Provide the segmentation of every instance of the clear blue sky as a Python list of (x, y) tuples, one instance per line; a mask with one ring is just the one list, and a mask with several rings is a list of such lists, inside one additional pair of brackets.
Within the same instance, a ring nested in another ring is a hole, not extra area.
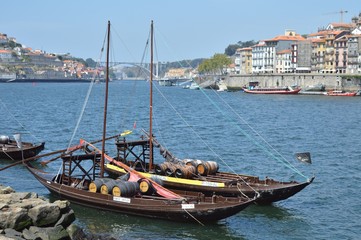
[(149, 31), (150, 21), (154, 20), (157, 45), (157, 60), (164, 61), (176, 61), (185, 59), (204, 58), (209, 58), (215, 53), (223, 53), (228, 45), (242, 41), (267, 39), (283, 34), (285, 29), (292, 29), (301, 34), (316, 32), (319, 27), (327, 26), (330, 22), (340, 22), (340, 10), (348, 10), (343, 16), (344, 22), (350, 22), (352, 17), (358, 15), (361, 10), (361, 2), (354, 0), (305, 0), (301, 1), (275, 0), (254, 1), (250, 0), (107, 0), (100, 1), (85, 0), (21, 0), (17, 1), (1, 1), (0, 32), (16, 38), (18, 42), (33, 48), (55, 53), (69, 53), (76, 57), (98, 59), (105, 33), (107, 21), (111, 21), (114, 35), (117, 39), (121, 39), (122, 45), (120, 52), (116, 52), (118, 60), (131, 61), (140, 61)]

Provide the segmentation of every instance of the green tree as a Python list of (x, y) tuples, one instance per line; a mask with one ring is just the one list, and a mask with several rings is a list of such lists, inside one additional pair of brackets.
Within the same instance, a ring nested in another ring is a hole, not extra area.
[(230, 44), (225, 50), (225, 54), (229, 56), (230, 56), (234, 55), (237, 49), (241, 47), (240, 46), (239, 44)]
[(85, 61), (85, 62), (88, 67), (95, 68), (96, 66), (96, 62), (91, 58), (87, 58)]
[(198, 70), (200, 73), (213, 74), (223, 74), (225, 73), (225, 69), (232, 63), (232, 60), (225, 54), (215, 54), (213, 57), (204, 61), (199, 65)]
[(253, 40), (249, 40), (249, 41), (242, 42), (244, 41), (238, 41), (237, 44), (230, 44), (225, 50), (225, 54), (229, 56), (233, 56), (238, 48), (243, 48), (250, 47), (258, 43)]

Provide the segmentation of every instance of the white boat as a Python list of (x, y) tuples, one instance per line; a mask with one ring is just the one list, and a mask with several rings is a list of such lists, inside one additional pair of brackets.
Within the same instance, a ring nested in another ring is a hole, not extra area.
[(190, 86), (189, 85), (189, 89), (194, 90), (199, 90), (200, 89), (199, 85), (195, 82), (192, 82)]

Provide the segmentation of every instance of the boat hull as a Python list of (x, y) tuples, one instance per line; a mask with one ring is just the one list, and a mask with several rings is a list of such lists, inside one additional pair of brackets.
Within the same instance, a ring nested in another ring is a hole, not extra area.
[(22, 144), (23, 146), (23, 150), (19, 149), (16, 145), (16, 143), (12, 144), (3, 145), (3, 146), (0, 150), (0, 159), (13, 160), (20, 160), (36, 156), (37, 155), (43, 150), (45, 146), (45, 142), (38, 144), (34, 144), (26, 142), (23, 142)]
[[(261, 180), (257, 177), (252, 176), (221, 172), (217, 172), (216, 174), (203, 177), (203, 180), (195, 180), (172, 177), (146, 173), (141, 173), (146, 177), (161, 180), (163, 186), (171, 190), (194, 191), (201, 192), (207, 196), (212, 196), (214, 193), (226, 197), (233, 197), (245, 195), (252, 199), (258, 192), (260, 195), (255, 201), (255, 203), (265, 205), (284, 200), (296, 194), (313, 182), (314, 177), (305, 182), (300, 183), (295, 181), (286, 182), (276, 181), (272, 179)], [(113, 165), (107, 164), (105, 167), (106, 170), (114, 174), (121, 175), (125, 173), (122, 169)]]
[(184, 222), (214, 222), (234, 215), (241, 211), (253, 203), (254, 199), (245, 201), (238, 198), (229, 198), (217, 197), (213, 202), (209, 200), (203, 203), (195, 202), (190, 202), (182, 204), (180, 200), (175, 201), (163, 198), (157, 198), (151, 197), (147, 198), (143, 197), (133, 197), (129, 198), (121, 197), (115, 197), (109, 194), (96, 193), (62, 184), (57, 183), (47, 178), (41, 177), (45, 173), (40, 173), (33, 168), (27, 165), (28, 169), (40, 183), (46, 187), (51, 193), (61, 199), (65, 199), (80, 205), (92, 208), (137, 216), (175, 221)]

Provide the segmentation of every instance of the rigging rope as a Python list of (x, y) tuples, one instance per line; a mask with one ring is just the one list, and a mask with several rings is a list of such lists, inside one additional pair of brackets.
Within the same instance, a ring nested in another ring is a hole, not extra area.
[[(67, 149), (69, 150), (75, 137), (75, 135), (80, 125), (80, 123), (84, 114), (92, 89), (94, 85), (96, 76), (97, 76), (95, 72), (90, 83), (87, 94), (85, 99), (78, 119), (74, 130), (69, 142)], [(107, 33), (105, 33), (105, 37), (104, 38), (102, 47), (100, 53), (99, 60), (96, 66), (96, 68), (97, 70), (100, 64), (100, 60), (101, 60), (105, 45), (106, 41), (106, 37)]]
[[(169, 101), (159, 89), (155, 83), (154, 85), (157, 90), (165, 100), (180, 118), (191, 130), (202, 142), (215, 156), (219, 159), (235, 174), (239, 176), (239, 174), (234, 171), (235, 170), (231, 168), (220, 155), (216, 153), (214, 149), (207, 143), (205, 141), (194, 129), (182, 116), (176, 109)], [(259, 192), (251, 186), (240, 176), (240, 180), (242, 181), (248, 186), (255, 192), (258, 194), (259, 194)]]
[[(201, 91), (212, 104), (214, 106), (215, 106), (220, 113), (233, 124), (234, 124), (241, 133), (254, 143), (258, 147), (272, 158), (283, 164), (294, 172), (307, 179), (310, 179), (302, 173), (292, 164), (279, 152), (269, 143), (249, 124), (222, 98), (220, 96), (218, 92), (212, 89), (216, 94), (222, 101), (236, 116), (239, 119), (254, 133), (265, 143), (268, 148), (263, 146), (260, 142), (258, 142), (248, 133), (243, 129), (222, 110), (217, 103), (210, 98), (202, 88), (200, 88)], [(182, 121), (186, 123), (191, 129), (206, 146), (233, 172), (235, 171), (217, 154), (211, 149), (209, 145), (204, 142), (200, 135), (196, 133), (192, 127), (187, 123), (183, 117), (181, 117)], [(164, 98), (177, 114), (180, 117), (180, 113), (175, 110), (174, 106), (167, 100), (163, 94), (161, 94)], [(165, 41), (165, 45), (169, 48), (166, 41)], [(162, 33), (161, 35), (165, 39), (166, 39)], [(192, 66), (187, 62), (190, 68)], [(183, 67), (181, 62), (178, 63)], [(157, 89), (159, 92), (161, 90)]]
[[(263, 137), (243, 118), (222, 98), (218, 92), (213, 89), (213, 90), (216, 94), (222, 101), (242, 122), (248, 126), (251, 131), (257, 135), (269, 148), (277, 154), (278, 155), (275, 155), (265, 147), (259, 143), (249, 134), (245, 131), (237, 124), (233, 122), (232, 122), (244, 135), (267, 153), (272, 157), (282, 163), (287, 167), (292, 170), (296, 173), (305, 178), (308, 179), (308, 177), (303, 174), (291, 163), (278, 151)], [(202, 90), (204, 94), (212, 103), (228, 120), (233, 121), (229, 117), (225, 115), (225, 114), (214, 101), (212, 101), (206, 93)]]

